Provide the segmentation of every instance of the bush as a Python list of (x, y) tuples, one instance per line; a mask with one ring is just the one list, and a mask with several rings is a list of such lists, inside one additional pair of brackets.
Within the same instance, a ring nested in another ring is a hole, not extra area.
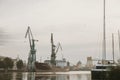
[(9, 68), (13, 68), (13, 62), (11, 58), (6, 57), (3, 61), (4, 63), (4, 68), (8, 69)]
[(24, 61), (21, 60), (17, 61), (17, 67), (18, 69), (22, 69), (23, 67), (23, 62)]
[(0, 68), (4, 68), (5, 66), (4, 67), (4, 62), (2, 61), (0, 61)]

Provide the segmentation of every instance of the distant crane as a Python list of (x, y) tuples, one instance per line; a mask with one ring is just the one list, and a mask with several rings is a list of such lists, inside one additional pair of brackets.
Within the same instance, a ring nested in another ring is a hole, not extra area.
[[(51, 33), (51, 63), (54, 67), (56, 64), (56, 55), (60, 47), (61, 51), (62, 51), (62, 48), (60, 43), (59, 42), (57, 46), (54, 45), (53, 37), (53, 33)], [(62, 57), (63, 59), (63, 54)]]
[[(56, 55), (59, 49), (62, 51), (62, 47), (60, 43), (61, 42), (59, 42), (56, 48)], [(63, 61), (63, 54), (61, 52), (62, 58)]]
[(51, 33), (51, 63), (52, 65), (56, 65), (56, 61), (55, 60), (56, 58), (55, 47), (53, 39), (53, 33)]
[(36, 52), (35, 45), (35, 41), (37, 41), (39, 40), (35, 40), (33, 37), (32, 32), (29, 26), (28, 25), (27, 33), (26, 31), (25, 37), (26, 39), (28, 35), (28, 37), (30, 46), (30, 50), (28, 58), (28, 71), (33, 72), (31, 71), (35, 71), (35, 67), (36, 57)]

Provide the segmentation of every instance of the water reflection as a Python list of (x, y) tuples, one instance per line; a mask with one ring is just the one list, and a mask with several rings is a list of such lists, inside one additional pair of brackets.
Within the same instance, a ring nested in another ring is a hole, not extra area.
[(77, 80), (81, 79), (82, 77), (82, 75), (76, 74), (76, 76)]
[(50, 80), (50, 77), (48, 76), (39, 76), (35, 77), (35, 80)]
[(69, 77), (69, 75), (42, 75), (41, 76), (37, 76), (36, 75), (35, 80), (70, 80)]
[(8, 73), (0, 73), (0, 80), (11, 80), (12, 78), (12, 74)]
[(29, 74), (28, 72), (28, 80), (35, 80), (35, 73), (34, 72), (30, 72)]
[(87, 80), (91, 80), (91, 75), (87, 74), (86, 75)]
[(16, 72), (18, 73), (14, 72), (12, 73), (8, 73), (12, 75), (11, 79), (9, 80), (24, 80), (22, 79), (23, 77), (23, 76), (21, 72)]
[(27, 73), (14, 72), (12, 73), (0, 73), (0, 80), (91, 80), (91, 75), (89, 74), (52, 74), (48, 75), (44, 74), (37, 74), (34, 72), (29, 73), (25, 72)]

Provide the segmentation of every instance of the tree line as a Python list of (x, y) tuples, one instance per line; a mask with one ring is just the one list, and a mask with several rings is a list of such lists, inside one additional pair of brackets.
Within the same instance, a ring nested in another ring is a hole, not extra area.
[[(2, 60), (0, 60), (0, 68), (8, 70), (8, 69), (12, 69), (14, 65), (14, 63), (13, 59), (9, 58), (10, 57), (6, 57)], [(18, 60), (15, 65), (17, 66), (17, 69), (22, 69), (24, 64), (23, 65), (23, 61), (22, 60)]]

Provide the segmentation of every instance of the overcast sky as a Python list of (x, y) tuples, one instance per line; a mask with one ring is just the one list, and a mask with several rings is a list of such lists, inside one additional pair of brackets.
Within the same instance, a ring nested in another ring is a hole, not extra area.
[[(21, 59), (27, 60), (29, 51), (29, 46), (28, 39), (25, 39), (24, 36), (26, 32), (28, 26), (30, 26), (32, 30), (35, 39), (36, 39), (40, 41), (36, 43), (37, 54), (36, 52), (37, 58), (39, 61), (41, 56), (42, 57), (42, 61), (50, 57), (51, 52), (50, 35), (52, 32), (54, 35), (54, 41), (56, 45), (59, 41), (63, 47), (63, 51), (59, 51), (57, 54), (57, 59), (61, 59), (61, 53), (63, 54), (65, 58), (73, 63), (75, 62), (75, 63), (80, 60), (84, 63), (86, 62), (86, 57), (91, 56), (94, 58), (101, 58), (102, 53), (103, 23), (103, 0), (0, 0), (0, 30), (3, 37), (1, 38), (0, 55), (15, 58), (16, 58), (18, 54)], [(110, 59), (112, 58), (111, 39), (111, 34), (115, 32), (115, 59), (116, 59), (120, 58), (120, 54), (118, 52), (118, 38), (117, 31), (120, 30), (120, 0), (106, 0), (106, 27), (107, 49), (107, 58)]]

